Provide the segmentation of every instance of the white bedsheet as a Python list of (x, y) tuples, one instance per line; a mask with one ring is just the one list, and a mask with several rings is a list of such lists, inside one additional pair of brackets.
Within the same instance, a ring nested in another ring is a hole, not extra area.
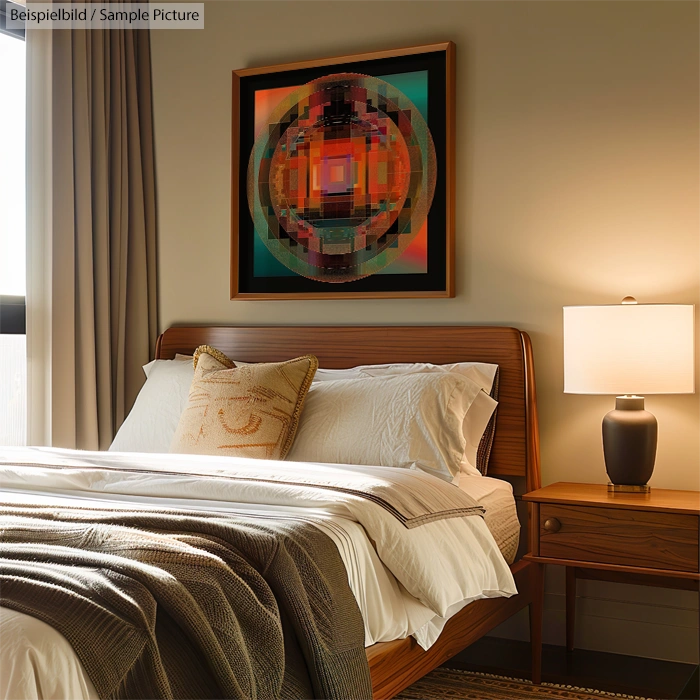
[[(304, 518), (326, 533), (335, 543), (348, 573), (348, 580), (365, 622), (365, 645), (412, 636), (426, 650), (434, 643), (447, 620), (470, 602), (479, 598), (511, 595), (516, 592), (512, 576), (483, 518), (474, 517), (429, 523), (410, 532), (444, 539), (445, 523), (461, 523), (460, 531), (447, 533), (470, 541), (467, 550), (462, 546), (449, 553), (474, 572), (474, 584), (469, 595), (449, 605), (442, 616), (410, 594), (380, 559), (364, 528), (347, 513), (339, 514), (337, 508), (316, 508), (165, 497), (154, 498), (129, 494), (96, 492), (77, 489), (39, 493), (32, 488), (33, 496), (53, 502), (57, 499), (71, 503), (128, 501), (140, 504), (156, 502), (158, 506), (257, 512), (275, 512)], [(94, 689), (79, 661), (65, 638), (43, 622), (14, 611), (0, 609), (0, 697), (7, 698), (94, 698)], [(504, 513), (504, 520), (508, 521), (507, 504), (515, 505), (509, 483), (475, 475), (466, 479), (460, 487), (484, 505), (492, 522), (498, 522), (498, 512)], [(13, 487), (2, 493), (3, 500), (22, 500), (29, 489)], [(431, 560), (433, 552), (428, 548), (421, 554)], [(491, 582), (484, 588), (485, 579)]]

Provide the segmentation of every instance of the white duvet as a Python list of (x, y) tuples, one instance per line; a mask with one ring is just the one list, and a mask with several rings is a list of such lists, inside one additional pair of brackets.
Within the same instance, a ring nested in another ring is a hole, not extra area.
[[(311, 522), (334, 541), (347, 570), (349, 583), (365, 621), (365, 645), (413, 636), (424, 649), (432, 645), (448, 619), (468, 603), (479, 598), (510, 596), (516, 592), (512, 574), (482, 516), (443, 519), (407, 529), (384, 509), (364, 499), (332, 492), (279, 488), (271, 498), (269, 490), (256, 488), (254, 483), (223, 482), (214, 477), (231, 469), (232, 458), (82, 452), (33, 448), (3, 449), (0, 455), (0, 481), (3, 502), (86, 503), (131, 502), (143, 506), (285, 514)], [(0, 698), (93, 698), (94, 690), (72, 648), (60, 634), (39, 620), (7, 609), (0, 609)], [(284, 472), (346, 479), (381, 478), (387, 475), (387, 468), (284, 463)], [(500, 504), (513, 502), (503, 495), (511, 488), (505, 482), (474, 476), (460, 487), (477, 498), (488, 497)], [(260, 460), (233, 460), (239, 473), (279, 470), (279, 463), (266, 463)], [(73, 469), (58, 471), (30, 465), (49, 461), (73, 465)], [(142, 472), (120, 471), (120, 467), (138, 467)], [(390, 469), (387, 478), (405, 470)], [(439, 488), (457, 488), (441, 482)]]

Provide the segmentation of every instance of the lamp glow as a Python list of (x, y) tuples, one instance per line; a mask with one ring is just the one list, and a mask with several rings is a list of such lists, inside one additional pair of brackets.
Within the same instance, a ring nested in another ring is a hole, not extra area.
[(564, 392), (580, 394), (669, 394), (694, 392), (694, 357), (693, 346), (694, 306), (688, 305), (623, 303), (619, 305), (564, 307)]
[(690, 305), (660, 304), (639, 304), (631, 297), (626, 297), (620, 305), (564, 307), (564, 393), (617, 395), (615, 410), (608, 413), (603, 420), (603, 446), (607, 471), (610, 478), (609, 490), (649, 492), (647, 482), (653, 472), (657, 440), (657, 421), (652, 414), (644, 410), (644, 394), (694, 393), (694, 307)]

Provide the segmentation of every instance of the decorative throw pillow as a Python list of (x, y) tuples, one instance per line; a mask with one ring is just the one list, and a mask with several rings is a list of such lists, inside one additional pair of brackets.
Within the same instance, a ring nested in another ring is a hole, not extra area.
[(261, 363), (231, 367), (233, 363), (217, 351), (204, 347), (195, 352), (196, 365), (187, 405), (181, 416), (170, 451), (182, 453), (226, 455), (270, 459), (284, 459), (294, 440), (304, 400), (318, 365), (317, 357), (310, 355), (279, 363)]

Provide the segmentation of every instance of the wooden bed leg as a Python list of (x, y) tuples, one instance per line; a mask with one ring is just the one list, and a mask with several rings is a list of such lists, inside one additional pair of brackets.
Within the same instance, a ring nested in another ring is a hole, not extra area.
[(532, 658), (532, 683), (537, 685), (541, 683), (542, 648), (542, 634), (543, 614), (544, 592), (544, 565), (537, 563), (533, 563), (533, 577), (532, 600), (529, 606), (530, 624), (530, 635)]
[(576, 596), (576, 590), (577, 586), (576, 579), (576, 571), (574, 567), (566, 566), (566, 649), (568, 653), (574, 651), (575, 626)]

